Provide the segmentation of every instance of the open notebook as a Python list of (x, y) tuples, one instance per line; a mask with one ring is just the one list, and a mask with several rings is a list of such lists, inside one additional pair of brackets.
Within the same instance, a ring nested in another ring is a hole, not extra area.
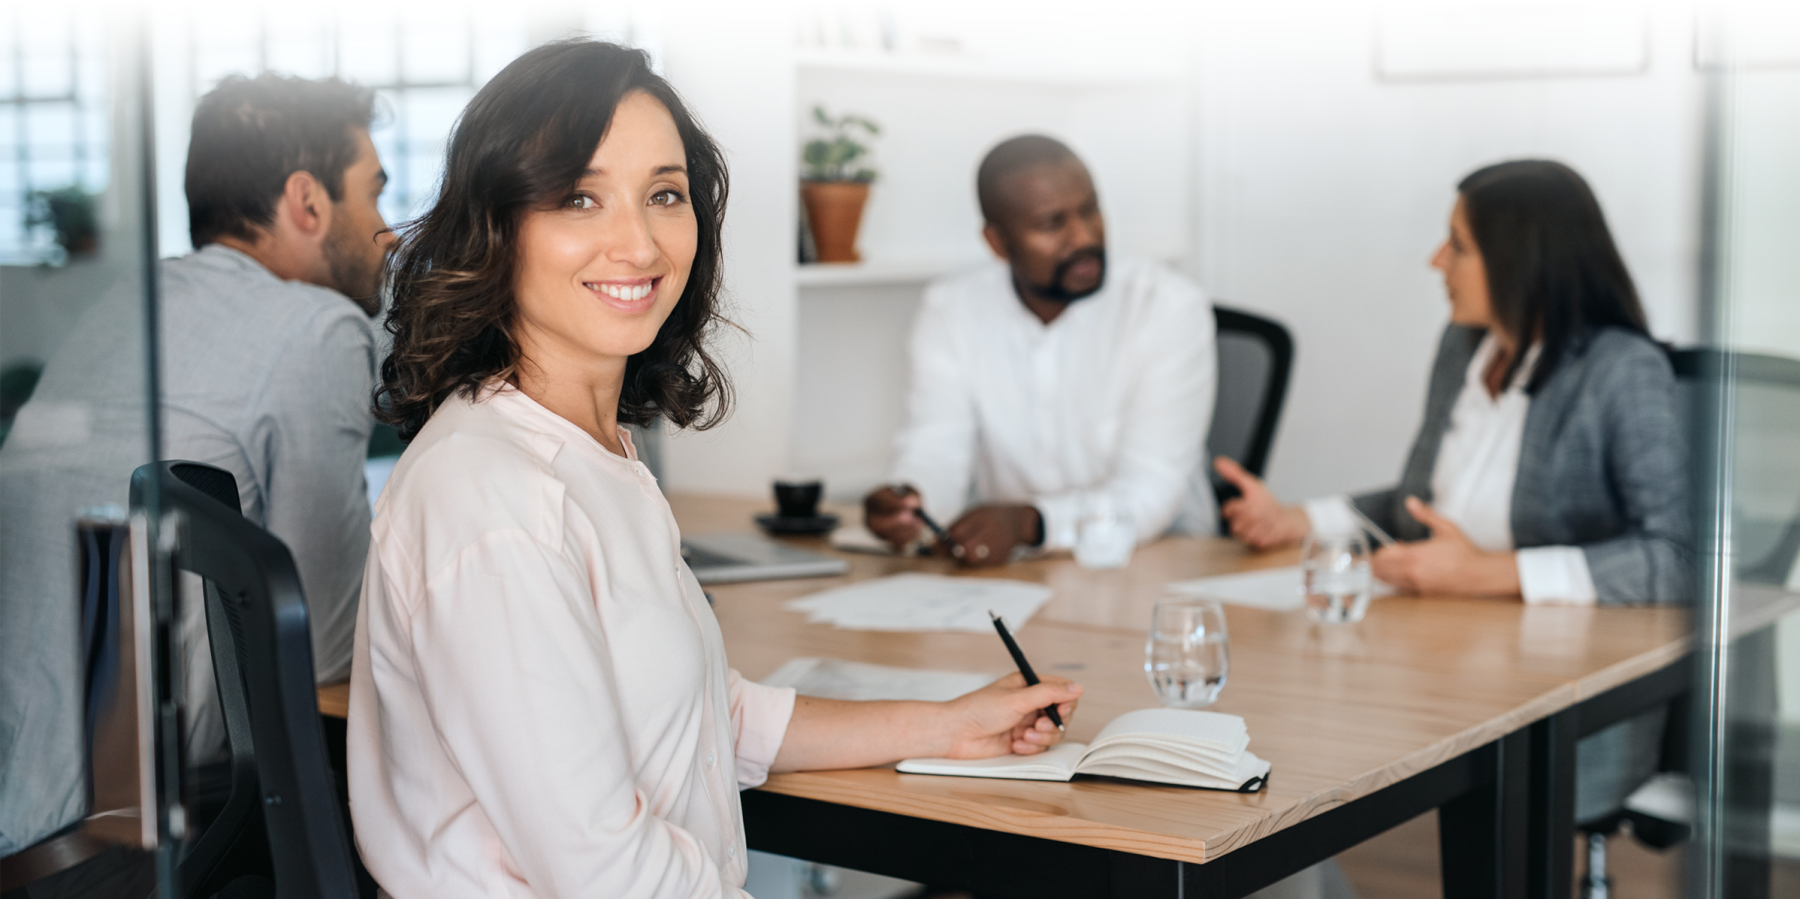
[(1068, 781), (1078, 774), (1099, 775), (1211, 789), (1256, 793), (1265, 785), (1272, 766), (1246, 750), (1249, 739), (1242, 717), (1212, 712), (1159, 708), (1130, 712), (1109, 722), (1091, 744), (1063, 743), (1041, 754), (1026, 756), (1014, 755), (976, 760), (956, 760), (936, 758), (905, 759), (896, 768), (903, 773), (1055, 781)]

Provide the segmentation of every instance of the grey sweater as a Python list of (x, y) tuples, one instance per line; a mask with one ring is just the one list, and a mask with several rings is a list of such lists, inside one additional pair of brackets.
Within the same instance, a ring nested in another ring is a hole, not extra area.
[[(309, 610), (315, 671), (321, 682), (347, 677), (370, 522), (363, 465), (373, 421), (371, 402), (376, 350), (374, 327), (366, 314), (341, 294), (310, 284), (282, 281), (247, 255), (213, 244), (181, 259), (161, 262), (162, 458), (205, 462), (234, 473), (245, 516), (276, 534), (294, 553)], [(56, 351), (0, 454), (0, 683), (0, 856), (16, 852), (82, 816), (86, 803), (77, 626), (74, 518), (79, 509), (109, 503), (126, 506), (130, 473), (148, 460), (141, 296), (130, 284), (94, 303), (69, 341)], [(189, 759), (203, 760), (222, 749), (224, 739), (199, 603), (187, 603), (182, 624)]]
[[(1603, 328), (1571, 348), (1530, 401), (1511, 504), (1511, 524), (1516, 547), (1575, 546), (1583, 550), (1601, 604), (1685, 602), (1693, 591), (1691, 520), (1684, 434), (1678, 422), (1674, 375), (1665, 352), (1647, 337), (1619, 328)], [(1444, 333), (1430, 379), (1424, 419), (1397, 487), (1353, 498), (1357, 508), (1400, 540), (1424, 539), (1430, 532), (1403, 508), (1406, 495), (1432, 502), (1431, 479), (1439, 449), (1469, 364), (1485, 331), (1451, 324)]]

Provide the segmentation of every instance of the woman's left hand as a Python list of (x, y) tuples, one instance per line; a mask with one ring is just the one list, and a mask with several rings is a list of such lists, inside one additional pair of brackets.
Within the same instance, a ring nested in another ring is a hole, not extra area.
[(945, 757), (963, 759), (983, 758), (1013, 753), (1025, 755), (1038, 753), (1060, 742), (1064, 735), (1041, 710), (1054, 704), (1065, 725), (1071, 721), (1083, 687), (1063, 678), (1045, 675), (1039, 685), (1027, 686), (1022, 675), (1014, 672), (985, 687), (947, 703), (946, 735), (948, 746)]
[(1428, 540), (1384, 546), (1371, 560), (1375, 577), (1407, 593), (1446, 595), (1519, 595), (1520, 589), (1514, 554), (1486, 552), (1473, 544), (1456, 526), (1418, 498), (1408, 496), (1405, 502), (1407, 510), (1432, 531)]

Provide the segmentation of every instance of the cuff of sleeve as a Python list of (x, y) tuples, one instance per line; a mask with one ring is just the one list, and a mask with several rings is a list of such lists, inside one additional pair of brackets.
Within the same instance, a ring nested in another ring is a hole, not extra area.
[(749, 681), (733, 670), (732, 701), (734, 707), (732, 718), (737, 730), (734, 741), (735, 773), (740, 789), (750, 789), (765, 782), (783, 741), (794, 710), (797, 691), (790, 687), (773, 687)]
[(1362, 526), (1351, 506), (1348, 496), (1340, 495), (1306, 500), (1303, 507), (1313, 532), (1323, 534), (1352, 534), (1361, 532)]
[(1072, 548), (1076, 542), (1081, 500), (1078, 495), (1053, 497), (1041, 497), (1034, 500), (1032, 504), (1038, 511), (1042, 520), (1044, 539), (1038, 549), (1047, 551)]
[(1534, 605), (1594, 605), (1598, 598), (1584, 552), (1577, 547), (1550, 546), (1517, 550), (1515, 555), (1522, 596), (1526, 603)]

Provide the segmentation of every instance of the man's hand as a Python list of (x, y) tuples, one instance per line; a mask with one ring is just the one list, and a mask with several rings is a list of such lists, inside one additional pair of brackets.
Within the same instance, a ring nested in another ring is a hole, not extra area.
[(1283, 506), (1263, 482), (1229, 457), (1219, 456), (1214, 462), (1214, 469), (1240, 491), (1240, 496), (1225, 502), (1220, 510), (1234, 537), (1254, 549), (1266, 550), (1302, 540), (1310, 532), (1310, 523), (1303, 509), (1297, 507)]
[(1520, 587), (1515, 556), (1511, 552), (1489, 553), (1477, 547), (1452, 523), (1416, 497), (1406, 498), (1407, 511), (1432, 531), (1428, 540), (1383, 547), (1372, 558), (1372, 570), (1376, 577), (1407, 593), (1446, 595), (1520, 595)]
[(947, 703), (942, 721), (945, 728), (943, 757), (971, 759), (1008, 754), (1035, 754), (1060, 742), (1064, 734), (1040, 710), (1054, 703), (1065, 724), (1071, 721), (1083, 688), (1061, 677), (1045, 676), (1037, 686), (1026, 686), (1023, 676), (1015, 672), (983, 688)]
[(1036, 544), (1041, 533), (1041, 516), (1034, 507), (1023, 505), (992, 505), (978, 507), (966, 513), (947, 529), (950, 539), (960, 551), (956, 556), (966, 565), (982, 567), (1008, 562), (1015, 547)]
[(915, 512), (922, 507), (918, 492), (908, 487), (884, 486), (870, 493), (864, 500), (865, 526), (875, 535), (891, 544), (898, 550), (918, 539), (924, 526)]

